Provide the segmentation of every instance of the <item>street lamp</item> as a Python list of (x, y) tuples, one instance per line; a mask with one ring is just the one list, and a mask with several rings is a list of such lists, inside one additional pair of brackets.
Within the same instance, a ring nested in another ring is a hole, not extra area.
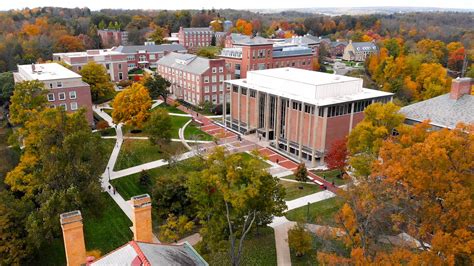
[(107, 169), (108, 173), (108, 180), (110, 184), (110, 168), (108, 165)]

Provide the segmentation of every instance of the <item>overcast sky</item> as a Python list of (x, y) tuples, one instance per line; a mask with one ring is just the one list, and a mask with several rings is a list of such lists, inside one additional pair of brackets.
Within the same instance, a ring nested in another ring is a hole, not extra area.
[(137, 9), (199, 9), (203, 8), (207, 9), (214, 8), (253, 9), (284, 8), (324, 7), (362, 7), (385, 6), (429, 7), (450, 8), (459, 8), (474, 9), (474, 0), (395, 0), (388, 1), (378, 0), (359, 0), (355, 1), (341, 0), (293, 0), (289, 1), (285, 0), (261, 0), (257, 1), (253, 0), (161, 0), (150, 1), (144, 0), (139, 1), (127, 0), (80, 0), (78, 1), (68, 0), (0, 0), (0, 9), (4, 10), (28, 7), (50, 6), (67, 7), (88, 7), (93, 10), (108, 8)]

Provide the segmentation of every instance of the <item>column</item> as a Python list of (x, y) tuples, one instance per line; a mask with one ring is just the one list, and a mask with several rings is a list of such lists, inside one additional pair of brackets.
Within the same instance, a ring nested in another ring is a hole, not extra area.
[(287, 110), (287, 115), (286, 131), (287, 147), (287, 152), (291, 151), (290, 150), (290, 131), (291, 117), (291, 113), (293, 106), (293, 100), (291, 99), (289, 99), (289, 104)]
[[(229, 92), (230, 98), (229, 96), (230, 100), (229, 98), (230, 104), (230, 128), (232, 128), (233, 118), (234, 114), (235, 115), (233, 111), (233, 108), (232, 108), (234, 104), (232, 98), (233, 100), (233, 86), (235, 85), (231, 85), (231, 87)], [(201, 91), (201, 95), (202, 93), (204, 91)]]
[(267, 92), (266, 94), (265, 101), (265, 110), (264, 117), (265, 133), (265, 137), (266, 141), (269, 141), (269, 133), (270, 117), (269, 113), (270, 109), (269, 107), (270, 103), (270, 96)]
[(241, 124), (241, 88), (242, 87), (238, 86), (237, 103), (238, 107), (237, 105), (238, 111), (237, 110), (238, 119), (238, 131), (240, 134)]
[(299, 111), (298, 132), (298, 138), (299, 150), (299, 154), (298, 156), (301, 162), (302, 156), (302, 148), (303, 130), (303, 125), (305, 110), (305, 104), (303, 101), (301, 104), (301, 110)]
[(311, 145), (312, 149), (312, 166), (315, 167), (316, 165), (316, 161), (315, 157), (316, 157), (317, 144), (316, 140), (317, 136), (318, 125), (319, 119), (319, 107), (317, 106), (315, 106), (314, 114), (313, 116), (313, 120), (315, 120), (313, 124), (314, 124), (313, 129), (313, 136)]
[(226, 112), (227, 112), (226, 108), (227, 108), (226, 104), (227, 102), (226, 97), (226, 93), (227, 87), (226, 89), (226, 85), (223, 81), (224, 90), (223, 91), (223, 102), (221, 103), (222, 105), (222, 109), (223, 113), (222, 117), (222, 121), (224, 125), (225, 128), (226, 126)]
[(250, 130), (250, 111), (249, 109), (250, 105), (249, 100), (250, 102), (250, 88), (246, 88), (247, 92), (246, 103), (246, 118), (247, 126), (247, 130)]
[(315, 106), (309, 106), (309, 120), (308, 133), (307, 142), (309, 147), (311, 147), (311, 129), (313, 124), (313, 120), (314, 118), (313, 113), (315, 109)]
[(326, 143), (325, 145), (326, 139), (327, 120), (328, 112), (328, 108), (325, 108), (324, 111), (323, 123), (322, 132), (322, 137), (321, 150), (323, 154), (321, 158), (321, 164), (325, 163), (324, 162)]
[(349, 129), (349, 133), (351, 132), (353, 125), (354, 109), (354, 105), (355, 105), (353, 101), (351, 104), (350, 119)]
[(276, 127), (275, 131), (275, 135), (276, 145), (278, 149), (279, 147), (279, 139), (281, 124), (281, 97), (279, 96), (277, 96), (276, 112), (277, 112), (276, 116), (276, 120), (275, 127)]
[[(255, 118), (257, 131), (259, 129), (259, 125), (260, 111), (260, 102), (261, 92), (259, 91), (257, 91), (256, 100), (256, 107)], [(258, 132), (257, 134), (259, 134)]]

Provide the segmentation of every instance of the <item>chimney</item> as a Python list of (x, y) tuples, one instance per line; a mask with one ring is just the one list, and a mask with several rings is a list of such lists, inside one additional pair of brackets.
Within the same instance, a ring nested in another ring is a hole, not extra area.
[(151, 204), (151, 197), (147, 194), (139, 195), (131, 198), (132, 207), (133, 209), (132, 216), (134, 239), (136, 241), (152, 243), (153, 241), (152, 227)]
[(33, 62), (31, 65), (32, 69), (32, 73), (35, 73), (35, 65)]
[(467, 94), (471, 94), (471, 78), (459, 78), (459, 77), (451, 81), (452, 82), (451, 89), (449, 98), (450, 97), (452, 99), (457, 100), (462, 97), (462, 96)]
[(67, 262), (67, 266), (77, 266), (82, 265), (86, 263), (86, 252), (84, 238), (82, 218), (81, 212), (78, 210), (70, 212), (61, 214), (60, 217), (60, 221), (62, 229), (65, 249)]

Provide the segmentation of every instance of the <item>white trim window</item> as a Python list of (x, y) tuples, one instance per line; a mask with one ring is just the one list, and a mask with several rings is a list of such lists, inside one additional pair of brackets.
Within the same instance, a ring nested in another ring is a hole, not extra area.
[(66, 96), (65, 92), (61, 92), (59, 93), (58, 94), (58, 99), (61, 100), (66, 100)]
[(217, 76), (215, 75), (212, 76), (212, 82), (214, 82), (212, 83), (217, 82)]
[(216, 85), (212, 85), (212, 92), (217, 92), (217, 86)]
[(219, 67), (219, 73), (223, 73), (224, 71), (223, 67)]
[(65, 111), (67, 111), (67, 104), (66, 103), (62, 103), (58, 106), (64, 108)]
[(216, 67), (212, 67), (212, 73), (216, 73), (217, 72), (217, 68)]
[(76, 91), (70, 91), (69, 94), (69, 99), (76, 99), (77, 97)]
[(204, 76), (204, 83), (209, 83), (209, 76)]
[(57, 85), (57, 88), (62, 88), (63, 86), (61, 81), (58, 81), (56, 85)]
[(118, 73), (118, 78), (119, 80), (123, 80), (123, 73), (121, 72)]
[(209, 86), (204, 86), (204, 93), (209, 93)]
[(71, 102), (70, 105), (70, 110), (74, 110), (73, 111), (78, 109), (78, 105), (77, 102)]
[(54, 93), (48, 93), (47, 97), (48, 99), (48, 101), (55, 101), (55, 97)]

